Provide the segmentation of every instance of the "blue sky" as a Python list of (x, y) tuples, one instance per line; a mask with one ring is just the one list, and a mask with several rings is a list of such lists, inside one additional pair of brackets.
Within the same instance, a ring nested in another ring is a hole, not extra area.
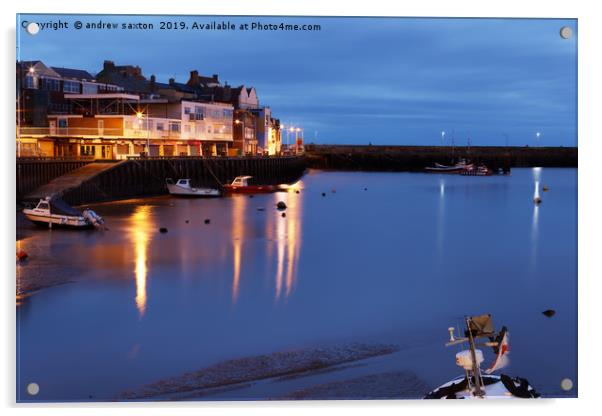
[[(18, 28), (19, 56), (24, 60), (40, 59), (48, 65), (79, 68), (95, 73), (101, 70), (103, 60), (109, 59), (118, 64), (138, 64), (147, 77), (154, 73), (161, 82), (173, 77), (185, 83), (192, 68), (205, 75), (219, 74), (221, 80), (235, 86), (242, 84), (256, 87), (261, 103), (271, 107), (276, 117), (304, 128), (306, 142), (327, 143), (436, 145), (442, 143), (441, 132), (445, 131), (445, 143), (466, 144), (468, 137), (473, 145), (526, 145), (577, 146), (577, 20), (535, 19), (482, 19), (263, 17), (44, 15), (21, 15), (21, 20), (40, 22), (69, 22), (69, 29), (40, 31), (35, 37)], [(278, 24), (320, 24), (321, 31), (249, 31), (159, 30), (159, 21), (184, 22), (188, 25), (227, 21), (236, 24), (256, 22)], [(149, 31), (99, 30), (75, 30), (72, 25), (78, 20), (83, 22), (154, 23), (154, 29)], [(558, 33), (562, 26), (572, 27), (573, 37), (564, 40)]]

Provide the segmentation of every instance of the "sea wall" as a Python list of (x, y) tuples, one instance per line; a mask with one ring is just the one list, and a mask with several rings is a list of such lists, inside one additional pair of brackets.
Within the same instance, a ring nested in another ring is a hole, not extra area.
[(376, 171), (419, 171), (436, 163), (449, 164), (461, 158), (465, 158), (475, 163), (483, 163), (493, 169), (506, 169), (514, 167), (577, 167), (578, 157), (577, 147), (460, 147), (432, 146), (384, 146), (332, 145), (315, 145), (311, 144), (305, 146), (308, 167), (320, 169)]
[(27, 157), (23, 158), (17, 158), (16, 163), (16, 192), (17, 200), (23, 199), (22, 197), (35, 189), (57, 177), (91, 163), (93, 159), (68, 159), (46, 158), (32, 158)]
[(190, 178), (195, 186), (215, 187), (232, 181), (236, 176), (251, 175), (257, 183), (270, 184), (293, 183), (303, 175), (306, 166), (305, 157), (282, 157), (256, 158), (252, 157), (230, 158), (221, 158), (183, 157), (181, 158), (145, 158), (128, 160), (100, 173), (77, 187), (64, 192), (61, 197), (70, 204), (75, 205), (114, 200), (166, 194), (167, 190), (165, 183), (166, 178)]

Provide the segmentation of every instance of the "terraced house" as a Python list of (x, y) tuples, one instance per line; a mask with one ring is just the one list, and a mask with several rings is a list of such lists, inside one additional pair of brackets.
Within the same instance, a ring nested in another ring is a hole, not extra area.
[[(267, 107), (261, 107), (254, 88), (242, 86), (235, 88), (220, 83), (218, 75), (203, 76), (192, 70), (188, 82), (180, 84), (171, 78), (168, 83), (158, 82), (153, 74), (147, 80), (139, 67), (130, 65), (117, 66), (111, 61), (105, 61), (102, 69), (95, 77), (85, 70), (49, 67), (40, 61), (17, 62), (17, 155), (22, 156), (72, 157), (89, 157), (97, 159), (119, 159), (142, 156), (233, 156), (245, 154), (278, 154), (278, 147), (257, 141), (265, 136)], [(272, 142), (278, 141), (281, 136), (278, 121), (269, 116), (266, 128), (271, 129)]]

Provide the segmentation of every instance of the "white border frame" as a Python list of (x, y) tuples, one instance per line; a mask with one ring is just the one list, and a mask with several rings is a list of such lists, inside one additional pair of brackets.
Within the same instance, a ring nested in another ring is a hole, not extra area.
[[(470, 0), (398, 2), (376, 0), (355, 4), (340, 0), (305, 0), (301, 1), (263, 0), (234, 0), (218, 2), (183, 0), (132, 2), (109, 0), (101, 2), (27, 0), (3, 5), (2, 22), (5, 39), (3, 46), (6, 65), (0, 67), (9, 97), (2, 100), (2, 122), (4, 134), (4, 145), (2, 154), (7, 204), (3, 204), (1, 222), (3, 241), (2, 256), (6, 266), (3, 276), (2, 305), (7, 325), (0, 346), (4, 372), (0, 380), (1, 406), (8, 408), (8, 413), (58, 415), (70, 414), (79, 415), (84, 411), (89, 414), (129, 414), (135, 409), (152, 415), (180, 413), (198, 415), (200, 411), (215, 414), (238, 414), (263, 415), (270, 414), (305, 415), (309, 413), (327, 414), (340, 411), (352, 415), (364, 415), (368, 412), (399, 415), (401, 411), (451, 415), (472, 412), (486, 412), (491, 416), (525, 411), (549, 415), (586, 412), (595, 406), (599, 388), (600, 360), (595, 350), (600, 346), (599, 324), (594, 328), (594, 321), (601, 315), (600, 302), (595, 296), (600, 293), (602, 275), (597, 237), (601, 235), (599, 194), (596, 175), (600, 157), (600, 128), (594, 124), (595, 117), (602, 115), (599, 103), (602, 68), (600, 64), (601, 16), (596, 10), (594, 2), (508, 0), (493, 2)], [(15, 405), (15, 357), (14, 254), (15, 214), (12, 196), (15, 191), (14, 154), (14, 79), (12, 63), (15, 59), (15, 16), (17, 12), (26, 13), (179, 14), (258, 15), (405, 16), (578, 18), (579, 68), (578, 72), (579, 94), (579, 208), (578, 212), (579, 272), (579, 399), (469, 403), (453, 402), (384, 401), (292, 402), (226, 402), (77, 404)]]

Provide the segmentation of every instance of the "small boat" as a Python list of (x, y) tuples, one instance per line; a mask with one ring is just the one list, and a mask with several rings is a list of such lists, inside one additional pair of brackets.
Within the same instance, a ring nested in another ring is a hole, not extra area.
[(202, 197), (215, 197), (220, 196), (220, 191), (214, 188), (192, 187), (190, 179), (178, 179), (175, 184), (171, 178), (167, 178), (166, 183), (168, 190), (171, 195), (179, 196)]
[(472, 169), (473, 165), (468, 163), (463, 159), (454, 165), (446, 165), (435, 163), (435, 167), (426, 167), (425, 170), (426, 172), (435, 173), (446, 173), (455, 174), (460, 173), (468, 169)]
[(86, 209), (81, 212), (70, 206), (61, 199), (47, 197), (40, 200), (35, 208), (27, 208), (23, 209), (23, 213), (29, 220), (38, 225), (43, 225), (51, 228), (56, 226), (70, 228), (92, 228), (90, 227), (101, 228), (104, 224), (104, 220), (91, 209)]
[[(448, 328), (450, 339), (445, 345), (450, 346), (468, 343), (469, 348), (456, 353), (456, 364), (465, 370), (465, 374), (455, 378), (428, 393), (424, 398), (429, 399), (494, 399), (539, 398), (540, 396), (526, 379), (502, 374), (494, 376), (493, 372), (505, 367), (509, 364), (509, 335), (506, 327), (502, 327), (501, 331), (495, 333), (490, 314), (464, 318), (466, 326), (464, 334), (454, 334), (455, 329), (452, 327)], [(484, 360), (483, 351), (477, 348), (477, 340), (483, 338), (488, 339), (482, 345), (493, 349), (495, 359), (488, 369), (483, 373), (481, 369), (481, 364)]]
[(223, 185), (224, 192), (231, 193), (266, 193), (273, 192), (279, 190), (279, 186), (275, 185), (253, 185), (249, 184), (249, 180), (253, 177), (251, 176), (238, 176), (233, 180), (231, 184), (227, 185)]
[(471, 166), (471, 167), (459, 172), (461, 175), (470, 176), (490, 176), (493, 174), (492, 170), (488, 168), (484, 165), (481, 165), (477, 167)]

